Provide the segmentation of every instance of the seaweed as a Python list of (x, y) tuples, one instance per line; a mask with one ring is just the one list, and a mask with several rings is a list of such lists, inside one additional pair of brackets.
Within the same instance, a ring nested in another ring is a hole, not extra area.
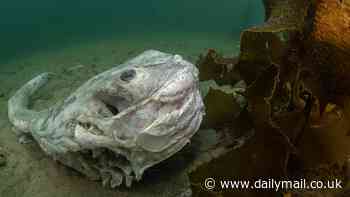
[(200, 55), (198, 61), (197, 59), (196, 65), (200, 71), (199, 78), (201, 81), (214, 80), (220, 85), (227, 84), (233, 85), (241, 79), (242, 78), (238, 75), (239, 73), (234, 71), (235, 67), (238, 62), (238, 58), (237, 57), (231, 58), (224, 58), (213, 49), (209, 49), (206, 55)]
[[(199, 171), (192, 174), (192, 180), (198, 180), (201, 176), (232, 177), (242, 177), (246, 179), (261, 177), (273, 177), (277, 179), (294, 178), (301, 178), (325, 180), (332, 178), (343, 180), (345, 185), (350, 178), (350, 174), (345, 172), (350, 168), (348, 155), (350, 151), (348, 144), (350, 132), (350, 37), (345, 33), (349, 31), (350, 5), (346, 1), (328, 0), (316, 0), (312, 1), (298, 0), (264, 0), (266, 15), (266, 20), (264, 24), (244, 30), (241, 35), (241, 49), (239, 57), (229, 58), (223, 58), (212, 49), (206, 56), (201, 56), (199, 62), (200, 80), (214, 80), (221, 85), (232, 85), (239, 80), (244, 80), (248, 86), (242, 94), (248, 102), (237, 118), (230, 110), (235, 109), (234, 100), (223, 93), (218, 91), (213, 91), (205, 100), (209, 114), (205, 122), (210, 122), (209, 126), (234, 132), (243, 128), (244, 132), (254, 129), (255, 135), (238, 151), (233, 151), (203, 167)], [(333, 196), (346, 194), (349, 189), (342, 191), (323, 191), (314, 193), (329, 193)], [(306, 195), (309, 191), (289, 191), (284, 196), (299, 195)], [(271, 196), (273, 192), (258, 193), (251, 192), (246, 196)], [(216, 195), (231, 196), (231, 192), (210, 193)], [(217, 169), (216, 174), (211, 173), (209, 169)], [(235, 195), (240, 196), (246, 195), (246, 191)], [(226, 69), (233, 63), (233, 69)]]

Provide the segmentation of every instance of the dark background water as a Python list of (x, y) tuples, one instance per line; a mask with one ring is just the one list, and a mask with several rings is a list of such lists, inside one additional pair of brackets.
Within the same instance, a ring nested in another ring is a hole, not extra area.
[(264, 18), (264, 10), (261, 0), (141, 0), (105, 0), (101, 1), (93, 0), (35, 0), (31, 1), (15, 0), (2, 0), (0, 3), (0, 30), (0, 60), (22, 54), (32, 50), (49, 48), (51, 46), (62, 45), (84, 39), (92, 39), (104, 36), (108, 36), (122, 34), (142, 34), (156, 32), (223, 32), (238, 38), (239, 33), (242, 29), (255, 24), (261, 23)]

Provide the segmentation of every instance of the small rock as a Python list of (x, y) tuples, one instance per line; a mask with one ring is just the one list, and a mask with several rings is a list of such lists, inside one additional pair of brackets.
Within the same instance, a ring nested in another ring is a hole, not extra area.
[(6, 162), (6, 157), (4, 155), (0, 155), (0, 167), (2, 167), (6, 165), (7, 161)]
[(85, 66), (81, 64), (77, 64), (79, 65), (73, 66), (67, 69), (68, 72), (73, 72), (71, 71), (79, 70), (85, 67)]
[(7, 161), (6, 157), (1, 148), (0, 149), (0, 167), (2, 167), (6, 165)]
[(93, 63), (92, 65), (91, 63), (91, 68), (95, 69), (97, 66), (97, 65)]

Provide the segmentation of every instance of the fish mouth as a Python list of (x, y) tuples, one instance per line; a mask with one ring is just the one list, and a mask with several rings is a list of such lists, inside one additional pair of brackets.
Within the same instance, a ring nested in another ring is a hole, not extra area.
[(109, 112), (110, 116), (115, 116), (119, 114), (121, 112), (130, 107), (133, 103), (132, 95), (125, 89), (123, 88), (118, 88), (115, 90), (101, 90), (96, 93), (94, 97), (103, 104), (105, 109)]

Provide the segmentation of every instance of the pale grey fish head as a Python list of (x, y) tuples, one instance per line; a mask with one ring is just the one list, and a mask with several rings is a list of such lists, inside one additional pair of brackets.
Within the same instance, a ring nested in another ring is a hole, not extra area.
[[(130, 187), (132, 180), (140, 180), (145, 170), (168, 158), (183, 148), (199, 128), (204, 114), (204, 106), (199, 90), (198, 71), (195, 66), (178, 55), (174, 55), (152, 50), (148, 50), (123, 64), (102, 73), (90, 79), (60, 104), (50, 109), (47, 116), (36, 120), (30, 131), (46, 153), (89, 176), (91, 169), (97, 169), (97, 175), (113, 187), (117, 186), (124, 182)], [(90, 170), (82, 169), (75, 164), (71, 157), (65, 156), (71, 153), (79, 153), (90, 151), (97, 157), (102, 150), (108, 150), (108, 154), (114, 156), (109, 161), (105, 159), (94, 162)]]

